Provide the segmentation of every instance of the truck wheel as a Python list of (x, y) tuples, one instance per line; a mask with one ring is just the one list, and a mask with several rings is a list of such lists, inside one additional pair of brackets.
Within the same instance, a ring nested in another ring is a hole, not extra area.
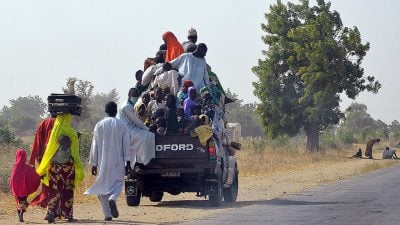
[(126, 202), (128, 206), (138, 206), (140, 204), (141, 196), (141, 192), (140, 190), (136, 191), (138, 192), (136, 196), (126, 196)]
[(151, 196), (149, 198), (151, 202), (160, 202), (162, 200), (163, 196), (163, 192), (161, 192), (153, 191), (151, 194)]
[(238, 192), (239, 181), (238, 180), (238, 174), (236, 171), (234, 178), (230, 187), (229, 188), (225, 188), (223, 189), (223, 193), (224, 201), (229, 202), (235, 202), (237, 198)]
[(216, 195), (209, 195), (209, 202), (210, 206), (215, 207), (216, 207), (220, 206), (223, 199), (223, 192), (222, 175), (221, 173), (218, 173), (218, 177), (217, 191)]

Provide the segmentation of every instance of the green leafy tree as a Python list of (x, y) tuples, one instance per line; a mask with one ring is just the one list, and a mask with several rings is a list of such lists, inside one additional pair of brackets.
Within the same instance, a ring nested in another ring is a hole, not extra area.
[(314, 151), (319, 149), (319, 137), (320, 131), (333, 124), (337, 124), (342, 116), (339, 108), (340, 94), (345, 93), (348, 97), (353, 99), (364, 90), (376, 93), (381, 87), (380, 83), (372, 76), (365, 77), (361, 63), (369, 48), (369, 43), (361, 44), (361, 36), (357, 27), (351, 28), (343, 26), (339, 13), (330, 9), (330, 3), (323, 0), (317, 0), (317, 6), (310, 7), (308, 0), (302, 0), (300, 5), (288, 2), (286, 6), (278, 0), (276, 4), (270, 6), (270, 10), (265, 15), (267, 23), (261, 25), (262, 29), (266, 34), (262, 38), (267, 47), (263, 52), (265, 59), (260, 59), (257, 66), (252, 68), (259, 80), (253, 83), (255, 89), (254, 93), (261, 101), (257, 109), (260, 114), (265, 133), (274, 138), (284, 133), (292, 136), (299, 133), (303, 129), (307, 137), (307, 150)]
[(90, 123), (88, 123), (86, 127), (92, 131), (96, 123), (105, 117), (104, 107), (107, 102), (112, 101), (118, 103), (119, 99), (118, 93), (116, 89), (112, 89), (109, 93), (98, 93), (92, 96), (89, 107), (89, 109), (91, 113)]
[(43, 101), (38, 95), (34, 96), (20, 97), (10, 100), (10, 106), (4, 106), (0, 113), (0, 120), (3, 125), (10, 126), (15, 132), (19, 133), (31, 130), (34, 130), (37, 124), (45, 114), (47, 108), (47, 104), (43, 102)]

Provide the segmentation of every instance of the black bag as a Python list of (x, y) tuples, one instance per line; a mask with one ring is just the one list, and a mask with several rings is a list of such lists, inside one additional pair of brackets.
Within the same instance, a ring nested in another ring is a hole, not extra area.
[(61, 94), (52, 94), (47, 98), (48, 102), (48, 110), (52, 115), (56, 115), (64, 113), (69, 113), (73, 115), (77, 115), (80, 116), (82, 109), (82, 104), (81, 106), (82, 98), (80, 97), (75, 95)]

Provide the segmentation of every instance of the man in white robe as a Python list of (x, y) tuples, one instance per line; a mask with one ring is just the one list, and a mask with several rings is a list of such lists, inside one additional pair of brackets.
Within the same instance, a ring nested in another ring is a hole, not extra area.
[[(117, 199), (122, 190), (124, 176), (126, 168), (130, 168), (130, 141), (129, 130), (125, 122), (115, 117), (117, 113), (117, 105), (113, 102), (108, 102), (105, 107), (105, 111), (108, 116), (96, 124), (94, 131), (91, 149), (89, 157), (89, 163), (92, 167), (92, 175), (98, 176), (93, 184), (84, 194), (91, 194), (98, 195), (106, 221), (112, 220), (112, 217), (117, 218), (119, 214), (116, 205)], [(127, 166), (125, 168), (125, 161)]]
[(182, 54), (175, 59), (169, 62), (172, 66), (174, 68), (178, 70), (179, 74), (183, 75), (182, 81), (189, 80), (193, 82), (195, 89), (199, 90), (204, 87), (209, 87), (209, 77), (207, 68), (207, 64), (205, 58), (207, 51), (207, 47), (204, 43), (200, 43), (196, 49), (193, 53), (186, 53)]
[(129, 128), (130, 133), (131, 147), (131, 162), (133, 166), (137, 162), (145, 165), (149, 163), (151, 159), (155, 157), (155, 134), (149, 131), (149, 127), (145, 126), (143, 122), (134, 111), (134, 106), (131, 100), (134, 88), (129, 89), (128, 97), (129, 97), (128, 101), (122, 104), (119, 110), (118, 117), (122, 120), (126, 122)]

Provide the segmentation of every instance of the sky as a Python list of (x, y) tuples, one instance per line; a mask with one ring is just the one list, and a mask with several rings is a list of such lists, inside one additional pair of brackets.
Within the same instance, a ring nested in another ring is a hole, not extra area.
[[(267, 48), (260, 39), (264, 35), (260, 25), (266, 22), (264, 15), (276, 1), (270, 0), (184, 0), (123, 0), (115, 1), (93, 0), (70, 0), (66, 1), (42, 0), (0, 0), (0, 106), (9, 105), (9, 100), (18, 98), (19, 96), (38, 95), (45, 101), (50, 93), (61, 93), (68, 77), (91, 81), (95, 87), (95, 93), (107, 93), (114, 88), (118, 91), (121, 100), (125, 100), (129, 88), (135, 86), (134, 72), (143, 68), (143, 62), (145, 58), (154, 56), (159, 47), (163, 42), (161, 36), (166, 31), (172, 31), (181, 43), (186, 40), (188, 30), (192, 27), (196, 29), (198, 34), (198, 43), (206, 43), (208, 47), (207, 62), (219, 77), (224, 88), (229, 89), (247, 104), (260, 101), (254, 96), (252, 83), (258, 79), (250, 70), (262, 56), (261, 52)], [(377, 95), (362, 92), (355, 101), (366, 105), (371, 117), (390, 123), (394, 120), (400, 121), (400, 104), (397, 104), (398, 97), (397, 78), (400, 47), (400, 20), (397, 15), (400, 4), (398, 0), (332, 0), (332, 9), (339, 12), (345, 26), (358, 26), (363, 42), (370, 42), (371, 47), (362, 65), (366, 75), (373, 75), (381, 82), (382, 88)], [(345, 110), (353, 101), (342, 95), (341, 109)]]

